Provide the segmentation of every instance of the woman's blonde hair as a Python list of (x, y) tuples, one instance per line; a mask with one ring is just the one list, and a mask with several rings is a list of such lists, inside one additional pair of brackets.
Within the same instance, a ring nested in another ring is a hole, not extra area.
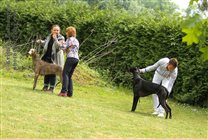
[(69, 27), (67, 27), (66, 32), (67, 37), (76, 37), (76, 28), (71, 26)]
[(60, 31), (60, 26), (58, 24), (54, 24), (53, 26), (52, 24), (51, 31), (54, 27), (58, 27)]

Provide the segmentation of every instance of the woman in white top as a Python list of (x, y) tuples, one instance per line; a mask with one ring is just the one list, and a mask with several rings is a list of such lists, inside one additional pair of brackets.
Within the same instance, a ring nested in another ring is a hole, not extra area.
[[(177, 59), (173, 58), (169, 59), (170, 58), (163, 58), (161, 59), (153, 65), (147, 67), (139, 70), (141, 71), (139, 72), (143, 73), (151, 71), (155, 71), (155, 73), (152, 82), (158, 84), (162, 83), (162, 84), (168, 91), (170, 95), (170, 93), (171, 91), (174, 83), (177, 77), (178, 73), (178, 63)], [(158, 115), (158, 117), (164, 117), (164, 110), (161, 106), (158, 108), (157, 108), (159, 104), (158, 96), (155, 94), (153, 94), (153, 106), (154, 110), (153, 115)]]
[(76, 29), (73, 27), (71, 26), (67, 28), (66, 31), (67, 38), (66, 43), (63, 48), (66, 51), (67, 55), (67, 59), (66, 59), (63, 71), (63, 82), (61, 92), (60, 91), (59, 96), (67, 97), (72, 97), (73, 95), (73, 87), (72, 76), (75, 69), (79, 61), (78, 51), (79, 49), (79, 42), (76, 38)]

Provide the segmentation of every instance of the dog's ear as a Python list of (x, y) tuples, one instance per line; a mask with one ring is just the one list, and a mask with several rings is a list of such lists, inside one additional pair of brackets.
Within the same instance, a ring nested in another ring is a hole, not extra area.
[(136, 67), (132, 67), (128, 69), (128, 72), (134, 72), (138, 69)]
[(32, 54), (32, 50), (31, 48), (28, 52), (29, 56), (30, 55)]

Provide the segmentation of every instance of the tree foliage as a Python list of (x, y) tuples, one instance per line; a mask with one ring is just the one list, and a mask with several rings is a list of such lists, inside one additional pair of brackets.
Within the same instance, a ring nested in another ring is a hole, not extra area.
[(174, 13), (176, 8), (177, 8), (177, 5), (173, 3), (169, 0), (82, 0), (85, 1), (90, 5), (92, 6), (96, 6), (100, 9), (109, 9), (107, 10), (117, 9), (126, 11), (134, 15), (140, 14), (145, 12), (143, 11), (159, 11), (168, 14), (172, 14)]
[[(200, 0), (202, 1), (196, 0), (191, 0), (190, 3), (188, 15), (184, 21), (182, 28), (182, 31), (187, 34), (183, 37), (183, 42), (186, 42), (188, 46), (190, 46), (195, 43), (200, 45), (194, 45), (200, 48), (198, 49), (203, 53), (201, 56), (201, 57), (204, 61), (208, 60), (208, 37), (207, 33), (208, 23), (208, 8), (207, 10), (208, 5), (208, 1), (206, 0)], [(197, 8), (194, 9), (194, 2), (196, 2), (198, 3)]]

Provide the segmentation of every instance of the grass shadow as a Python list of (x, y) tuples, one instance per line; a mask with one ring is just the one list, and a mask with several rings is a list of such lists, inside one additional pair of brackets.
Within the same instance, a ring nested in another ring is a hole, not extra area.
[(133, 112), (129, 111), (130, 112), (133, 114), (136, 114), (141, 115), (147, 117), (156, 117), (154, 116), (150, 113), (145, 112), (141, 112), (137, 111)]
[(5, 86), (7, 88), (15, 88), (13, 89), (17, 88), (19, 91), (21, 89), (25, 91), (32, 92), (42, 93), (43, 91), (41, 89), (37, 89), (33, 90), (32, 87), (24, 86), (19, 84), (15, 84), (11, 85), (12, 84), (5, 84), (7, 85), (3, 84), (2, 87)]

